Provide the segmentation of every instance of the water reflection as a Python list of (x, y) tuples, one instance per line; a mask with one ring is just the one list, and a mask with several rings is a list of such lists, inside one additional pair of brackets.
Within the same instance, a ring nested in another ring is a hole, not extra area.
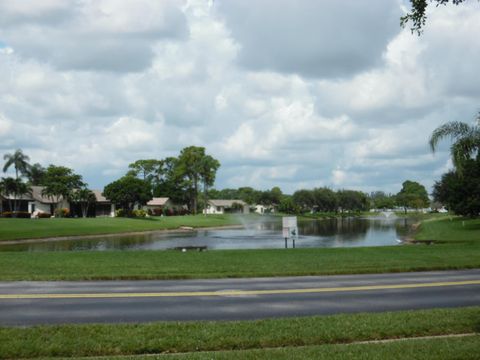
[[(81, 240), (59, 241), (6, 246), (0, 246), (0, 251), (95, 251), (118, 250), (163, 250), (186, 246), (205, 246), (209, 249), (247, 249), (284, 248), (284, 241), (282, 237), (282, 225), (280, 219), (263, 219), (265, 220), (246, 223), (242, 229), (201, 230), (183, 233), (153, 233), (142, 235), (109, 237)], [(335, 219), (304, 221), (299, 222), (299, 238), (295, 246), (299, 248), (336, 247), (351, 247), (374, 246), (397, 245), (407, 232), (414, 219), (364, 218), (341, 218)]]

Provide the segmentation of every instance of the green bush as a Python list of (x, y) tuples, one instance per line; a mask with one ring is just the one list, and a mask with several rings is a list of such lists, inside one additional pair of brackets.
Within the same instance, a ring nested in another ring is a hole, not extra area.
[(133, 210), (131, 214), (132, 217), (142, 217), (142, 218), (146, 217), (147, 213), (146, 211), (142, 209), (137, 209), (139, 210)]
[(3, 212), (1, 215), (1, 217), (8, 218), (31, 218), (31, 214), (28, 212), (22, 211), (18, 211), (14, 212), (6, 211), (8, 212)]
[(38, 218), (50, 218), (52, 215), (49, 213), (45, 213), (41, 212), (43, 213), (38, 213)]
[(57, 208), (59, 209), (55, 209), (54, 213), (55, 217), (61, 218), (68, 217), (69, 217), (70, 213), (69, 209), (65, 208)]

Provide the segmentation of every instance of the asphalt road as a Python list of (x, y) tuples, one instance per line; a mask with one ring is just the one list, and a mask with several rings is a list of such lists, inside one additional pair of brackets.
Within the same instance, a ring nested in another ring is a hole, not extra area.
[(480, 268), (475, 270), (361, 275), (238, 279), (204, 280), (150, 281), (41, 282), (0, 282), (0, 325), (31, 325), (35, 324), (125, 322), (212, 320), (240, 320), (279, 317), (361, 312), (371, 312), (480, 305)]

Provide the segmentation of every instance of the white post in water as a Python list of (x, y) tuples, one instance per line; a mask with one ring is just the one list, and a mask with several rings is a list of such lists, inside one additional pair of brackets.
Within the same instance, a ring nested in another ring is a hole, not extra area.
[(283, 236), (285, 240), (285, 248), (289, 247), (288, 246), (288, 239), (291, 238), (293, 242), (293, 248), (295, 248), (295, 239), (298, 238), (297, 218), (298, 217), (295, 216), (291, 217), (283, 217), (282, 220), (283, 232)]

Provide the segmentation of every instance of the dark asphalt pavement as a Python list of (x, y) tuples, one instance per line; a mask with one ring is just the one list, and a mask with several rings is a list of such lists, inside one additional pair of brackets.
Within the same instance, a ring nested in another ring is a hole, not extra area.
[[(0, 282), (0, 325), (32, 325), (36, 324), (126, 322), (213, 320), (240, 320), (279, 317), (361, 312), (372, 312), (480, 305), (480, 269), (473, 270), (359, 275), (204, 280), (59, 282)], [(24, 298), (29, 296), (45, 298)], [(240, 292), (229, 294), (231, 290)], [(12, 299), (11, 295), (21, 297)], [(461, 284), (465, 281), (471, 284)]]

